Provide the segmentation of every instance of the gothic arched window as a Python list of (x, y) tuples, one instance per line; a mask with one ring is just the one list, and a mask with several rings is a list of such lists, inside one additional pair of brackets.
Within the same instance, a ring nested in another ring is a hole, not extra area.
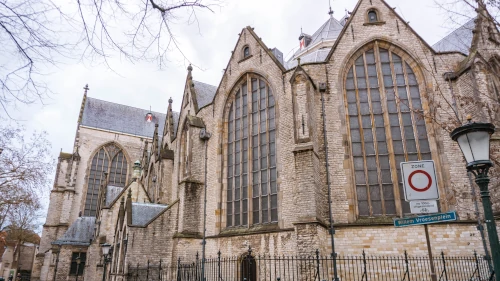
[(100, 149), (94, 156), (91, 163), (89, 174), (87, 180), (87, 190), (85, 203), (84, 216), (94, 216), (96, 213), (98, 196), (100, 185), (106, 181), (106, 173), (108, 174), (109, 180), (108, 185), (122, 187), (124, 187), (126, 183), (128, 168), (127, 160), (122, 150), (113, 144), (108, 144)]
[[(404, 199), (400, 169), (400, 163), (405, 161), (426, 160), (431, 160), (429, 144), (424, 120), (422, 116), (422, 105), (420, 97), (419, 86), (414, 72), (408, 63), (395, 53), (390, 50), (381, 48), (375, 45), (357, 57), (347, 74), (345, 85), (354, 172), (356, 196), (359, 216), (389, 216), (404, 213), (409, 213), (409, 205)], [(398, 200), (402, 204), (395, 204)], [(398, 205), (403, 207), (399, 211)], [(398, 193), (400, 198), (395, 198)]]
[(275, 101), (272, 91), (266, 82), (259, 77), (249, 76), (235, 91), (234, 97), (231, 102), (227, 116), (228, 125), (227, 146), (227, 188), (226, 198), (227, 226), (242, 226), (250, 224), (278, 222), (278, 195), (276, 161), (276, 138)]

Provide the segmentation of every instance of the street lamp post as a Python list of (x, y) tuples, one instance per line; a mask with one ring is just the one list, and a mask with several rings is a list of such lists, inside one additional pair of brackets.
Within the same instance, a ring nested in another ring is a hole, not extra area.
[(107, 243), (105, 243), (101, 245), (104, 266), (103, 267), (103, 274), (102, 281), (106, 281), (106, 277), (107, 265), (111, 260), (110, 253), (111, 245)]
[(475, 177), (475, 181), (479, 187), (481, 195), (484, 212), (485, 221), (489, 239), (493, 263), (495, 278), (496, 281), (500, 281), (500, 247), (496, 225), (493, 215), (492, 207), (488, 185), (490, 180), (488, 176), (488, 172), (492, 165), (492, 163), (489, 158), (490, 150), (490, 136), (494, 133), (495, 129), (494, 125), (490, 123), (471, 123), (468, 117), (469, 123), (455, 129), (450, 135), (453, 140), (458, 142), (467, 163), (467, 168)]

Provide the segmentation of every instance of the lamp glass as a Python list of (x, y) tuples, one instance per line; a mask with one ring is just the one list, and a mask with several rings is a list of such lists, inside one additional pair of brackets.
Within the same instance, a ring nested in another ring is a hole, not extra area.
[(468, 164), (477, 161), (485, 160), (489, 160), (489, 148), (490, 134), (485, 131), (473, 131), (464, 134), (457, 139), (459, 145), (465, 157)]
[(107, 256), (109, 253), (111, 246), (110, 244), (106, 243), (101, 245), (102, 253), (105, 256)]

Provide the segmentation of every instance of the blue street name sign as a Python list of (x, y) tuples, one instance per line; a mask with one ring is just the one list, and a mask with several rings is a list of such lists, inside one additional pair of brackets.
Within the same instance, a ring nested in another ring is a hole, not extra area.
[(395, 219), (394, 222), (394, 226), (397, 227), (404, 227), (418, 225), (423, 225), (427, 224), (445, 222), (450, 221), (454, 221), (457, 219), (455, 210), (451, 212), (443, 213), (428, 215), (409, 218)]

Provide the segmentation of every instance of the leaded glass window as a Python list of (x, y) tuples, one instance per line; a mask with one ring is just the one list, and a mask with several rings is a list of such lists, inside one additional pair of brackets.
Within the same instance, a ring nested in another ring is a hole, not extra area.
[(226, 196), (227, 226), (245, 226), (243, 225), (277, 222), (278, 218), (278, 195), (276, 163), (276, 140), (275, 103), (272, 91), (264, 80), (253, 77), (244, 83), (237, 89), (229, 110), (228, 117), (227, 162), (227, 192)]
[[(400, 200), (404, 213), (409, 213), (409, 205), (404, 199), (400, 169), (400, 163), (405, 161), (430, 160), (431, 156), (424, 120), (422, 116), (422, 104), (417, 80), (412, 68), (401, 57), (387, 49), (379, 48), (375, 46), (358, 57), (348, 72), (345, 85), (352, 153), (354, 168), (355, 187), (359, 216), (388, 216), (397, 215), (396, 200)], [(396, 198), (397, 190), (401, 198)]]
[(113, 144), (100, 148), (100, 150), (93, 156), (87, 180), (87, 190), (85, 203), (84, 216), (95, 216), (98, 203), (97, 203), (100, 185), (106, 181), (106, 177), (105, 173), (108, 173), (109, 179), (108, 185), (123, 187), (125, 186), (127, 177), (128, 166), (126, 158), (121, 150)]

